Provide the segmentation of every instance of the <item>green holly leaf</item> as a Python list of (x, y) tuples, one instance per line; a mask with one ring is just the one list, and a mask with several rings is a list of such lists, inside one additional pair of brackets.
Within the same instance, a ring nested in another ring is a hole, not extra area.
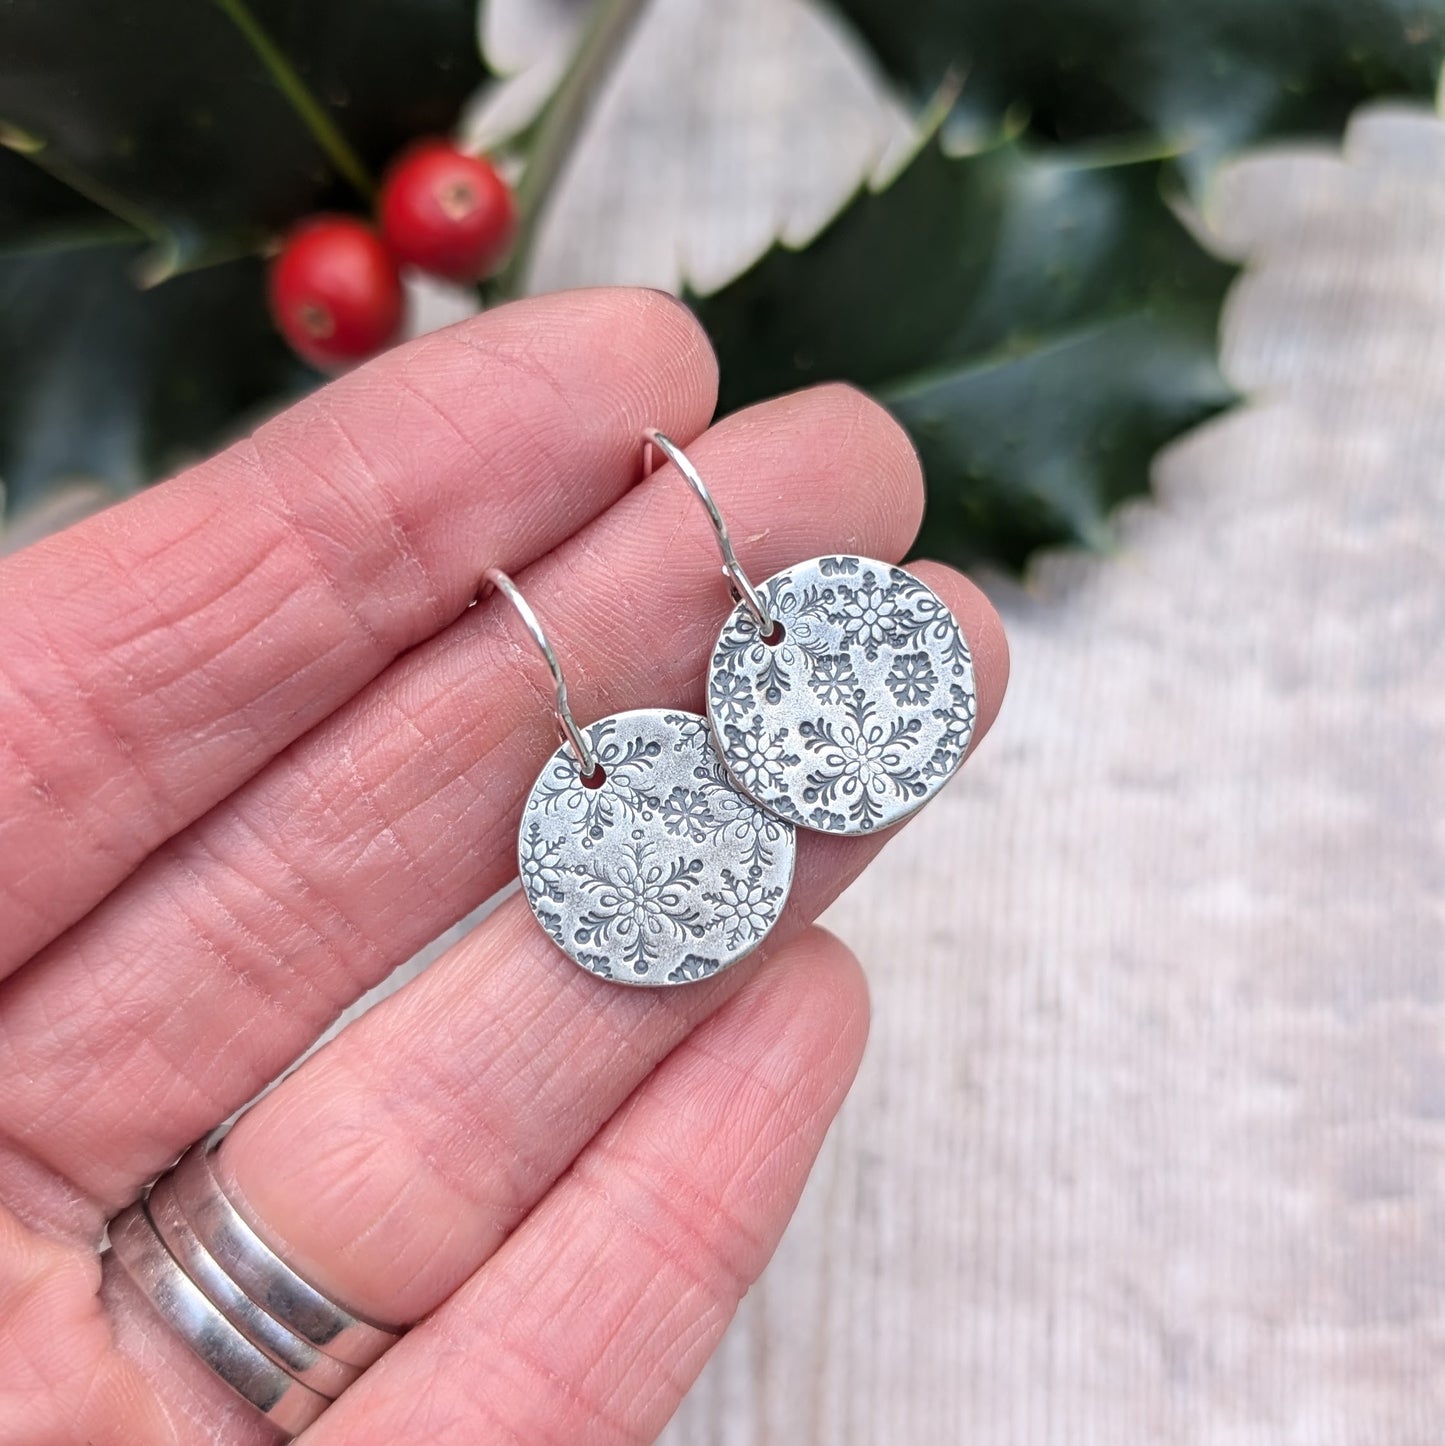
[(1445, 50), (1445, 0), (833, 0), (892, 75), (920, 102), (951, 101), (945, 131), (960, 157), (929, 145), (888, 190), (858, 197), (804, 252), (777, 250), (702, 306), (719, 347), (731, 405), (825, 376), (852, 380), (876, 392), (913, 432), (930, 475), (923, 546), (963, 563), (986, 559), (1020, 566), (1035, 547), (1107, 541), (1110, 507), (1147, 487), (1150, 459), (1159, 446), (1232, 400), (1214, 361), (1219, 308), (1233, 273), (1203, 251), (1164, 200), (1179, 172), (1196, 191), (1224, 152), (1270, 136), (1337, 130), (1355, 104), (1380, 93), (1432, 96)]
[(1022, 113), (1034, 135), (1068, 143), (1127, 135), (1159, 136), (1177, 152), (1197, 177), (1224, 152), (1274, 136), (1338, 131), (1353, 108), (1374, 95), (1432, 96), (1445, 53), (1445, 0), (967, 0), (834, 0), (892, 76), (921, 99), (931, 96), (950, 73), (962, 85), (954, 119), (978, 136), (996, 135), (1005, 115)]
[(1234, 269), (1205, 253), (1160, 197), (1165, 159), (1155, 155), (1048, 148), (1006, 140), (976, 155), (951, 156), (933, 141), (886, 190), (861, 192), (803, 251), (776, 247), (736, 281), (695, 304), (719, 351), (726, 407), (823, 379), (844, 377), (871, 391), (898, 415), (918, 444), (931, 488), (922, 546), (962, 564), (988, 558), (1018, 567), (1036, 547), (1070, 541), (1098, 545), (1108, 537), (1108, 513), (1121, 498), (1144, 489), (1149, 458), (1164, 441), (1229, 404), (1233, 396), (1216, 363), (1217, 315)]
[(485, 74), (475, 39), (475, 0), (172, 0), (89, 6), (84, 15), (53, 0), (8, 0), (0, 11), (0, 137), (60, 181), (164, 249), (149, 269), (161, 272), (255, 249), (267, 235), (313, 209), (363, 204), (372, 173), (409, 139), (447, 128)]
[(113, 217), (15, 153), (0, 148), (0, 257), (12, 250), (72, 244), (79, 236), (102, 237), (124, 236), (134, 238), (134, 229)]
[(261, 408), (286, 400), (318, 379), (292, 357), (268, 321), (259, 246), (302, 214), (332, 206), (362, 208), (370, 174), (415, 136), (448, 130), (482, 77), (472, 0), (177, 0), (90, 7), (82, 22), (72, 7), (43, 0), (9, 0), (0, 9), (0, 478), (7, 509), (22, 507), (57, 478), (82, 474), (125, 491), (217, 447)]
[(102, 479), (119, 492), (142, 484), (212, 450), (258, 408), (299, 393), (316, 380), (288, 351), (271, 326), (263, 304), (262, 264), (256, 259), (240, 260), (177, 277), (154, 289), (140, 289), (133, 278), (145, 245), (130, 238), (0, 255), (0, 476), (7, 508), (19, 511), (58, 479), (82, 476)]

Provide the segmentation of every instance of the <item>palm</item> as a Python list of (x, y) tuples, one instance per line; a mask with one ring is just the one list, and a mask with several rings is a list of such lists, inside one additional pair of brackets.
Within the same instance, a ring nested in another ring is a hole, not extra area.
[[(531, 302), (412, 344), (302, 404), (223, 456), (0, 565), (0, 898), (0, 1323), (0, 1428), (14, 1441), (266, 1441), (275, 1434), (205, 1371), (96, 1254), (106, 1221), (177, 1155), (284, 1069), (346, 1005), (514, 873), (517, 812), (553, 734), (533, 660), (487, 607), (462, 615), (486, 565), (514, 570), (558, 638), (582, 718), (634, 705), (697, 702), (705, 652), (725, 610), (709, 536), (684, 489), (663, 479), (631, 492), (645, 424), (690, 440), (705, 430), (717, 383), (707, 345), (680, 307), (653, 296), (618, 291)], [(310, 1429), (315, 1441), (647, 1440), (661, 1428), (771, 1250), (860, 1056), (867, 1004), (856, 966), (837, 942), (804, 926), (866, 861), (875, 844), (805, 839), (792, 904), (765, 961), (662, 997), (593, 981), (557, 953), (516, 899), (290, 1077), (236, 1126), (219, 1157), (233, 1193), (299, 1270), (360, 1313), (420, 1324)], [(694, 448), (761, 572), (840, 545), (894, 558), (909, 545), (922, 497), (912, 451), (884, 414), (850, 392), (826, 390), (767, 404), (708, 432)], [(975, 590), (944, 568), (924, 570), (976, 643), (983, 721), (997, 709), (1006, 664), (995, 618)]]

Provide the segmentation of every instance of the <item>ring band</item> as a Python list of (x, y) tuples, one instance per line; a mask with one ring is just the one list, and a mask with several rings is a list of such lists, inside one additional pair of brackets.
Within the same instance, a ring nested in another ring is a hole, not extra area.
[(299, 1275), (259, 1237), (222, 1189), (204, 1140), (196, 1145), (137, 1202), (110, 1221), (110, 1253), (159, 1314), (216, 1375), (279, 1428), (294, 1435), (313, 1422), (339, 1394), (400, 1337), (402, 1330), (367, 1320), (339, 1305)]
[(401, 1331), (366, 1320), (342, 1307), (301, 1277), (264, 1242), (226, 1196), (215, 1174), (212, 1153), (202, 1141), (189, 1150), (171, 1171), (179, 1204), (202, 1246), (247, 1296), (298, 1336), (336, 1359), (365, 1369), (399, 1339)]
[(153, 1229), (139, 1201), (111, 1220), (109, 1245), (117, 1260), (160, 1315), (208, 1366), (223, 1381), (282, 1430), (296, 1434), (316, 1420), (330, 1403), (330, 1399), (308, 1388), (250, 1343), (181, 1269)]
[(298, 1336), (251, 1299), (207, 1251), (180, 1209), (172, 1176), (163, 1176), (151, 1190), (144, 1205), (151, 1224), (178, 1265), (235, 1327), (270, 1358), (305, 1385), (333, 1399), (360, 1374), (360, 1367), (329, 1357), (312, 1344)]

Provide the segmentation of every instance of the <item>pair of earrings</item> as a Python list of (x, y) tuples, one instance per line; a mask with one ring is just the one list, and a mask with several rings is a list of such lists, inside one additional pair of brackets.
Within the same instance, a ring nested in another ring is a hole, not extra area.
[(535, 614), (507, 575), (492, 569), (486, 577), (515, 607), (551, 670), (563, 742), (542, 769), (525, 803), (518, 841), (522, 888), (542, 929), (577, 963), (599, 977), (633, 985), (666, 986), (708, 978), (755, 950), (779, 918), (792, 884), (797, 828), (855, 836), (891, 826), (920, 808), (959, 769), (972, 735), (976, 705), (970, 648), (946, 605), (925, 584), (902, 568), (858, 556), (824, 556), (793, 565), (754, 588), (735, 556), (725, 523), (703, 479), (679, 446), (652, 429), (644, 436), (644, 476), (655, 444), (674, 464), (708, 511), (735, 604), (713, 650), (707, 672), (707, 717), (669, 708), (616, 713), (582, 729), (571, 714), (560, 664)]

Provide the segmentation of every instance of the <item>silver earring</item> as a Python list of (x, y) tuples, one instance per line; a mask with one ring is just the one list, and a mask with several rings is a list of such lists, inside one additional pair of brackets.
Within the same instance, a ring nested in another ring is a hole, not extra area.
[(619, 983), (648, 986), (680, 985), (712, 976), (754, 951), (777, 921), (791, 888), (796, 842), (793, 826), (758, 807), (732, 785), (716, 752), (706, 718), (680, 710), (644, 709), (613, 714), (582, 729), (572, 716), (560, 663), (539, 621), (511, 579), (494, 568), (485, 577), (515, 608), (551, 671), (562, 744), (544, 765), (524, 805), (518, 848), (521, 885), (540, 926), (569, 957), (593, 974)]
[(925, 583), (902, 568), (861, 556), (830, 555), (799, 562), (754, 587), (738, 563), (722, 516), (696, 468), (674, 442), (652, 428), (644, 433), (644, 476), (648, 471), (654, 444), (671, 460), (707, 510), (723, 559), (723, 568), (736, 604), (722, 628), (707, 670), (707, 709), (716, 745), (732, 782), (760, 806), (797, 826), (832, 834), (861, 835), (895, 824), (922, 807), (958, 770), (972, 737), (976, 708), (973, 666), (967, 642), (949, 609)]

